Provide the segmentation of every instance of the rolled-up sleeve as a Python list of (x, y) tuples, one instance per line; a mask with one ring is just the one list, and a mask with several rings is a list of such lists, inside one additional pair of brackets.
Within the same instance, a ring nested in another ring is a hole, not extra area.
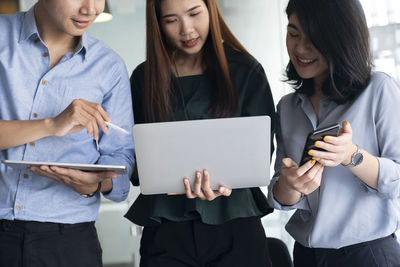
[(388, 75), (382, 82), (381, 87), (378, 91), (376, 98), (375, 115), (375, 120), (377, 136), (380, 152), (378, 159), (379, 163), (379, 172), (377, 194), (384, 198), (400, 198), (400, 139), (399, 137), (400, 127), (398, 115), (400, 114), (400, 84), (390, 77)]
[(400, 168), (399, 164), (389, 159), (385, 158), (378, 158), (379, 164), (378, 192), (381, 195), (386, 198), (400, 198)]
[[(134, 148), (132, 135), (126, 135), (117, 131), (110, 129), (107, 134), (102, 134), (99, 142), (101, 155), (97, 163), (100, 164), (123, 165), (127, 167), (127, 173), (122, 175), (118, 175), (117, 179), (112, 179), (113, 187), (111, 191), (104, 195), (107, 199), (118, 202), (126, 199), (128, 195), (130, 186), (130, 177), (132, 174), (134, 166)], [(134, 123), (133, 114), (131, 93), (128, 73), (122, 62), (121, 64), (114, 66), (114, 82), (111, 86), (112, 88), (105, 97), (102, 106), (111, 118), (113, 123), (127, 130), (131, 133), (132, 127)]]

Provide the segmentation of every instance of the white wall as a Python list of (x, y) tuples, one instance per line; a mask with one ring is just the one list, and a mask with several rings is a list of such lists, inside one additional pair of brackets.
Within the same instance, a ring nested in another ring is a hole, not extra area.
[(285, 48), (284, 37), (286, 33), (286, 28), (287, 20), (284, 11), (287, 0), (267, 0), (263, 1), (257, 0), (218, 0), (219, 6), (227, 23), (235, 35), (255, 58), (262, 64), (268, 77), (276, 104), (280, 97), (288, 92), (288, 88), (281, 82), (283, 78), (284, 69), (288, 61)]

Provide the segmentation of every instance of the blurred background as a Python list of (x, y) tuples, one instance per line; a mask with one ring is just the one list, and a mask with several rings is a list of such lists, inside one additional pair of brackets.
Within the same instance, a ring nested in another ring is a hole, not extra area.
[[(287, 19), (285, 14), (286, 0), (218, 0), (219, 6), (229, 26), (233, 32), (248, 50), (264, 67), (274, 96), (275, 104), (284, 95), (292, 90), (282, 82), (284, 69), (288, 61), (285, 45), (285, 40)], [(145, 0), (107, 0), (107, 15), (104, 22), (96, 23), (89, 28), (89, 33), (107, 44), (121, 55), (125, 61), (130, 74), (145, 58)], [(138, 249), (140, 244), (141, 228), (129, 222), (123, 216), (135, 199), (139, 192), (138, 188), (132, 188), (128, 199), (120, 203), (114, 203), (102, 198), (100, 209), (99, 218), (96, 224), (103, 250), (104, 267), (138, 267), (139, 259)], [(400, 80), (400, 0), (360, 0), (365, 11), (371, 35), (371, 46), (375, 70), (383, 71)], [(293, 247), (293, 240), (285, 231), (284, 226), (292, 213), (276, 211), (262, 219), (267, 236), (276, 237), (284, 241), (291, 252)], [(35, 4), (36, 0), (0, 0), (0, 13), (7, 13), (12, 14), (18, 11), (25, 11)]]

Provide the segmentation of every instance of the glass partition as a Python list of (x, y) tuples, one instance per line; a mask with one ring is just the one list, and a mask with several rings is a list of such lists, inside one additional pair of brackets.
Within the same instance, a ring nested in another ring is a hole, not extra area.
[(392, 0), (384, 0), (380, 1), (374, 0), (360, 0), (364, 8), (370, 30), (371, 40), (371, 44), (374, 67), (375, 70), (385, 72), (399, 80), (400, 80), (400, 1)]

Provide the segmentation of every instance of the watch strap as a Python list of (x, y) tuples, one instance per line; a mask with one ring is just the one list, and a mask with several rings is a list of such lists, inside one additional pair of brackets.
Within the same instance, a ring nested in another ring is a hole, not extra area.
[(356, 163), (356, 155), (357, 157), (360, 153), (362, 155), (360, 156), (363, 157), (361, 149), (357, 144), (355, 144), (357, 148), (356, 152), (353, 153), (351, 157), (351, 162), (349, 164), (345, 165), (342, 165), (348, 168), (352, 168), (359, 165), (362, 162), (363, 158), (362, 157), (361, 160), (361, 161), (357, 161)]
[(85, 198), (89, 198), (94, 197), (99, 191), (100, 193), (101, 187), (101, 181), (100, 183), (99, 181), (98, 186), (95, 192), (88, 194), (81, 194), (79, 195)]

